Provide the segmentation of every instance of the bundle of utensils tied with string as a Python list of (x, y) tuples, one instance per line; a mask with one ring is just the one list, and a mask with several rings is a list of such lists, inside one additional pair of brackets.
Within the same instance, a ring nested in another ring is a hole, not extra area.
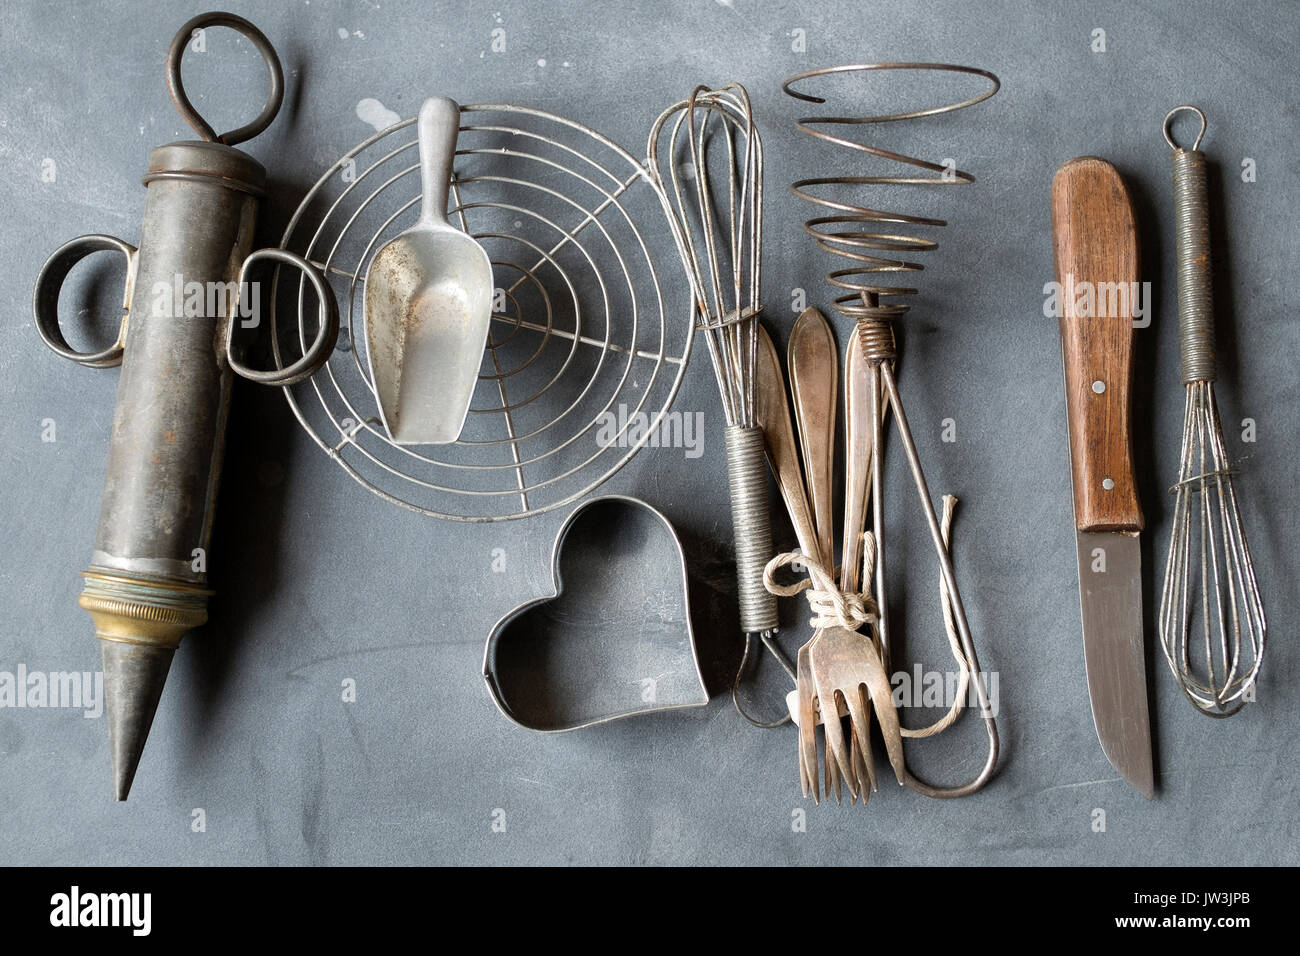
[[(837, 581), (833, 565), (831, 500), (838, 355), (828, 323), (816, 310), (806, 310), (791, 332), (789, 370), (803, 464), (800, 470), (778, 359), (765, 336), (758, 371), (758, 418), (765, 431), (768, 455), (800, 543), (800, 559), (810, 572), (814, 635), (799, 651), (791, 713), (799, 727), (799, 770), (804, 793), (819, 799), (817, 721), (824, 727), (824, 789), (840, 798), (841, 784), (865, 800), (877, 786), (871, 755), (871, 726), (873, 713), (898, 782), (933, 798), (963, 797), (980, 789), (992, 777), (1000, 750), (996, 723), (953, 568), (948, 540), (955, 499), (946, 496), (942, 519), (936, 514), (894, 374), (898, 353), (893, 326), (910, 308), (903, 300), (918, 290), (882, 281), (922, 268), (901, 255), (937, 249), (934, 240), (900, 233), (900, 227), (942, 227), (946, 222), (865, 204), (856, 194), (861, 188), (970, 184), (971, 174), (849, 138), (855, 128), (879, 129), (897, 122), (928, 120), (978, 104), (996, 94), (1000, 84), (993, 74), (976, 68), (926, 63), (885, 63), (824, 68), (791, 77), (782, 88), (793, 99), (822, 106), (826, 97), (806, 91), (807, 85), (894, 75), (928, 77), (954, 73), (987, 84), (972, 97), (925, 109), (865, 116), (819, 115), (798, 120), (796, 128), (820, 143), (852, 151), (863, 161), (905, 165), (904, 173), (815, 177), (794, 182), (791, 192), (819, 209), (803, 226), (819, 248), (849, 265), (827, 273), (835, 310), (853, 322), (845, 367), (846, 463), (842, 558)], [(948, 640), (959, 671), (958, 690), (947, 714), (931, 726), (915, 730), (903, 727), (893, 702), (889, 675), (893, 636), (887, 600), (883, 445), (888, 411), (893, 417), (939, 566), (942, 609)], [(988, 740), (983, 767), (963, 785), (935, 786), (916, 777), (907, 767), (902, 740), (939, 734), (958, 718), (968, 689), (974, 692)], [(778, 593), (791, 593), (773, 582), (770, 572), (796, 559), (794, 554), (777, 557), (768, 567), (767, 584)], [(865, 532), (869, 503), (873, 530)], [(861, 91), (854, 89), (851, 102), (861, 102)]]
[[(799, 650), (795, 690), (787, 698), (790, 713), (799, 730), (798, 765), (804, 794), (820, 801), (816, 726), (824, 728), (824, 792), (840, 799), (846, 786), (853, 801), (878, 789), (872, 757), (871, 729), (873, 713), (898, 782), (934, 796), (957, 796), (980, 787), (991, 771), (995, 750), (981, 775), (964, 788), (932, 788), (909, 773), (903, 751), (903, 739), (929, 737), (944, 731), (960, 716), (979, 661), (965, 652), (955, 626), (949, 591), (941, 579), (940, 589), (946, 630), (958, 674), (957, 691), (947, 713), (931, 725), (916, 729), (903, 727), (892, 697), (887, 649), (880, 639), (880, 606), (870, 590), (876, 577), (878, 551), (875, 533), (865, 530), (876, 430), (867, 391), (871, 384), (858, 328), (852, 332), (845, 360), (845, 507), (841, 534), (842, 565), (835, 569), (832, 503), (838, 352), (829, 323), (816, 309), (807, 309), (794, 325), (788, 349), (789, 380), (795, 409), (792, 419), (777, 349), (764, 329), (760, 334), (757, 413), (764, 430), (768, 456), (800, 548), (774, 557), (765, 570), (765, 582), (771, 593), (787, 598), (801, 593), (808, 600), (813, 635)], [(956, 499), (945, 495), (942, 522), (943, 542), (947, 545)], [(783, 567), (806, 573), (806, 578), (793, 584), (779, 584), (775, 576)]]
[[(746, 89), (735, 82), (714, 90), (701, 86), (660, 115), (649, 134), (647, 170), (663, 194), (664, 209), (692, 291), (696, 324), (708, 343), (726, 413), (727, 461), (737, 559), (740, 618), (747, 639), (732, 698), (743, 715), (758, 726), (798, 725), (800, 778), (805, 795), (820, 801), (822, 776), (826, 792), (866, 799), (877, 787), (871, 752), (872, 714), (879, 723), (890, 763), (900, 783), (932, 797), (958, 797), (977, 791), (991, 777), (999, 754), (996, 725), (946, 546), (955, 498), (946, 498), (942, 523), (934, 511), (892, 371), (896, 356), (892, 325), (909, 307), (889, 300), (916, 290), (878, 284), (873, 274), (919, 271), (920, 265), (892, 258), (904, 250), (927, 251), (936, 247), (931, 240), (878, 232), (881, 223), (942, 226), (944, 221), (876, 210), (819, 194), (822, 186), (971, 182), (969, 174), (850, 141), (816, 128), (825, 124), (883, 123), (945, 114), (983, 101), (998, 90), (998, 80), (987, 71), (933, 64), (894, 63), (815, 70), (786, 81), (785, 92), (800, 101), (824, 102), (791, 86), (831, 74), (875, 75), (875, 71), (951, 72), (982, 78), (990, 87), (969, 99), (922, 111), (867, 117), (801, 119), (797, 128), (816, 139), (931, 171), (935, 177), (899, 176), (828, 177), (795, 182), (794, 194), (832, 212), (804, 224), (819, 248), (853, 263), (827, 275), (840, 294), (833, 307), (854, 322), (846, 363), (846, 493), (841, 567), (836, 575), (832, 514), (838, 351), (830, 324), (814, 309), (805, 310), (792, 331), (789, 361), (798, 437), (789, 411), (779, 357), (761, 321), (763, 148)], [(940, 566), (942, 603), (948, 638), (959, 673), (958, 689), (948, 714), (932, 726), (916, 730), (901, 727), (889, 678), (890, 633), (885, 593), (883, 470), (879, 456), (886, 410), (892, 409)], [(975, 693), (989, 742), (982, 770), (962, 786), (938, 787), (920, 780), (907, 769), (902, 740), (936, 735), (957, 720), (969, 689)], [(797, 683), (786, 718), (766, 724), (744, 711), (737, 690), (756, 635)], [(777, 618), (772, 596), (804, 592), (812, 609), (814, 633), (791, 668), (775, 638)], [(765, 451), (800, 542), (800, 551), (772, 557), (762, 459)], [(775, 583), (773, 572), (795, 563), (808, 571), (808, 583), (786, 586)], [(819, 775), (817, 723), (824, 727), (825, 751)], [(865, 532), (869, 501), (873, 502), (871, 533)]]

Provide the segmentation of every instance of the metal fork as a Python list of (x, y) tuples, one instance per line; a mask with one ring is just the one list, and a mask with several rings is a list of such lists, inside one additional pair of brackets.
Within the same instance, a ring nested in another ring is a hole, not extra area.
[[(845, 495), (840, 588), (847, 594), (858, 590), (863, 554), (863, 532), (865, 527), (868, 468), (872, 453), (871, 431), (863, 426), (862, 389), (865, 383), (865, 369), (855, 327), (846, 351), (844, 380), (845, 410)], [(870, 711), (866, 709), (864, 719), (851, 719), (852, 732), (849, 743), (849, 771), (845, 775), (856, 787), (850, 785), (851, 796), (855, 798), (860, 794), (865, 804), (870, 793), (878, 790), (872, 758), (870, 728)], [(843, 733), (828, 729), (827, 759), (828, 773), (832, 775), (842, 749), (835, 750), (835, 740), (842, 740)], [(817, 688), (818, 674), (810, 654), (808, 693), (821, 695)], [(843, 636), (834, 634), (829, 643), (842, 642)], [(830, 674), (822, 674), (824, 681)]]
[[(835, 776), (836, 766), (854, 798), (861, 796), (864, 802), (877, 787), (870, 747), (872, 705), (869, 698), (888, 701), (892, 692), (882, 653), (870, 635), (844, 627), (831, 627), (816, 637), (810, 648), (811, 693), (815, 693), (821, 712), (838, 714), (841, 700), (850, 715), (851, 736), (847, 742), (840, 720), (825, 721), (827, 776)], [(845, 353), (845, 411), (846, 451), (845, 502), (840, 590), (847, 595), (859, 591), (863, 562), (869, 476), (874, 451), (868, 373), (856, 328)], [(877, 708), (888, 757), (901, 782), (903, 771), (901, 732), (896, 711), (891, 705)]]
[[(833, 505), (834, 444), (838, 394), (838, 350), (829, 324), (819, 311), (810, 307), (801, 314), (792, 328), (787, 353), (787, 366), (807, 497), (811, 505), (815, 528), (817, 550), (814, 556), (821, 567), (833, 574), (835, 547)], [(811, 651), (821, 637), (820, 628), (805, 646), (803, 676), (796, 675), (801, 720), (808, 726), (806, 731), (801, 730), (800, 773), (806, 789), (817, 799), (816, 720), (807, 720), (808, 710), (825, 722), (827, 714), (819, 707), (813, 690), (814, 681)], [(842, 795), (839, 761), (828, 760), (825, 764), (825, 789), (828, 797), (833, 791), (838, 802)], [(848, 746), (851, 752), (848, 771), (851, 794), (861, 789), (856, 785), (861, 746), (853, 733)]]
[[(790, 335), (789, 368), (798, 432), (797, 445), (778, 354), (766, 332), (761, 335), (758, 379), (757, 418), (764, 429), (767, 451), (802, 552), (825, 569), (833, 567), (834, 549), (831, 492), (838, 354), (830, 328), (818, 311), (806, 310)], [(823, 766), (825, 794), (840, 797), (845, 783), (854, 801), (876, 789), (870, 754), (870, 707), (860, 685), (888, 698), (890, 690), (879, 652), (868, 637), (844, 628), (818, 629), (798, 653), (796, 680), (799, 772), (803, 792), (819, 803), (821, 793), (816, 725), (823, 722), (827, 742)], [(862, 391), (867, 378), (855, 334), (846, 365), (847, 493), (845, 524), (845, 566), (841, 575), (841, 589), (857, 590), (862, 559), (867, 485), (873, 430), (866, 417)], [(897, 717), (892, 708), (882, 726), (893, 740), (898, 740)], [(850, 731), (846, 736), (840, 714), (850, 717)], [(818, 671), (827, 691), (818, 694)], [(872, 671), (864, 677), (860, 672), (863, 660)], [(891, 763), (901, 759), (901, 753), (890, 751)], [(851, 686), (859, 689), (852, 694), (842, 690)], [(805, 468), (800, 469), (800, 448)]]
[[(760, 328), (756, 386), (756, 419), (763, 428), (766, 452), (802, 552), (822, 564), (831, 559), (824, 554), (799, 461), (799, 456), (780, 357), (766, 329)], [(815, 698), (810, 694), (801, 694), (798, 701), (798, 757), (801, 785), (805, 797), (811, 795), (816, 803), (820, 800), (816, 734), (817, 715)], [(809, 651), (811, 640), (800, 648), (797, 658), (796, 688), (812, 688)]]
[[(801, 777), (816, 799), (817, 773), (815, 723), (808, 715), (820, 715), (826, 734), (825, 793), (842, 799), (841, 783), (847, 784), (853, 801), (861, 796), (864, 802), (877, 787), (871, 752), (871, 707), (864, 688), (887, 699), (891, 690), (880, 650), (853, 626), (820, 629), (805, 647), (802, 675), (797, 675), (801, 734), (800, 759)], [(833, 567), (834, 537), (831, 501), (838, 353), (830, 326), (819, 312), (810, 308), (801, 315), (790, 336), (788, 368), (806, 480), (817, 529), (819, 563), (828, 571)], [(840, 588), (845, 595), (857, 592), (859, 586), (866, 512), (867, 476), (872, 456), (874, 430), (864, 392), (869, 379), (856, 331), (847, 350), (845, 373), (846, 494)], [(882, 725), (896, 771), (900, 768), (901, 746), (896, 712), (889, 706)], [(850, 730), (846, 736), (840, 714), (850, 717)]]

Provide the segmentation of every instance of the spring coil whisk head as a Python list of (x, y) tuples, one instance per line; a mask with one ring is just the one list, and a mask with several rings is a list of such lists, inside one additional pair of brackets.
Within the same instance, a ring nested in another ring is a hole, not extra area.
[(968, 74), (987, 79), (990, 87), (969, 98), (930, 108), (862, 116), (808, 116), (797, 121), (797, 130), (816, 139), (892, 163), (923, 170), (925, 174), (830, 176), (802, 179), (792, 184), (792, 193), (827, 212), (804, 222), (804, 229), (822, 249), (852, 264), (827, 273), (828, 283), (842, 292), (833, 301), (834, 308), (863, 327), (862, 341), (868, 362), (891, 361), (896, 355), (891, 323), (906, 313), (911, 305), (897, 300), (917, 294), (917, 288), (887, 283), (892, 276), (923, 270), (923, 265), (905, 257), (937, 249), (936, 241), (913, 234), (916, 227), (943, 227), (946, 220), (869, 207), (845, 198), (837, 187), (909, 185), (931, 186), (969, 184), (975, 177), (950, 166), (887, 150), (848, 137), (846, 128), (908, 120), (949, 113), (974, 105), (993, 96), (1001, 85), (994, 74), (978, 68), (926, 63), (885, 63), (829, 67), (798, 74), (782, 84), (785, 94), (811, 104), (825, 104), (825, 98), (794, 87), (832, 75), (881, 71), (926, 71)]
[[(734, 82), (716, 90), (701, 86), (660, 115), (651, 130), (647, 153), (650, 176), (664, 187), (668, 218), (694, 292), (697, 326), (706, 340), (717, 377), (728, 426), (754, 426), (754, 371), (757, 358), (757, 330), (761, 307), (762, 185), (763, 165), (762, 146), (746, 89)], [(669, 168), (668, 185), (661, 171), (661, 163)]]

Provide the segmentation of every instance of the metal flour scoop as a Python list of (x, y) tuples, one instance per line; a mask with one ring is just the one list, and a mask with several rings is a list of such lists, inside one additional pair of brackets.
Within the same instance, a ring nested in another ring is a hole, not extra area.
[(377, 251), (367, 271), (365, 283), (365, 333), (369, 365), (384, 426), (395, 444), (444, 444), (456, 441), (464, 424), (472, 398), (491, 317), (493, 274), (487, 253), (474, 239), (446, 221), (449, 183), (460, 123), (460, 107), (450, 98), (436, 97), (423, 102), (417, 123), (422, 187), (422, 207), (420, 221)]

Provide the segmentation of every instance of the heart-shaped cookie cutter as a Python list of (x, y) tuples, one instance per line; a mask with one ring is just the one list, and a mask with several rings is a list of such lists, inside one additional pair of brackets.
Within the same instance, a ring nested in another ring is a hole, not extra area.
[(685, 556), (676, 533), (664, 514), (639, 499), (618, 495), (595, 496), (578, 506), (561, 525), (551, 553), (553, 593), (526, 602), (505, 615), (492, 629), (485, 649), (483, 673), (491, 698), (506, 717), (524, 728), (541, 732), (564, 732), (641, 714), (704, 706), (709, 699), (691, 626)]

